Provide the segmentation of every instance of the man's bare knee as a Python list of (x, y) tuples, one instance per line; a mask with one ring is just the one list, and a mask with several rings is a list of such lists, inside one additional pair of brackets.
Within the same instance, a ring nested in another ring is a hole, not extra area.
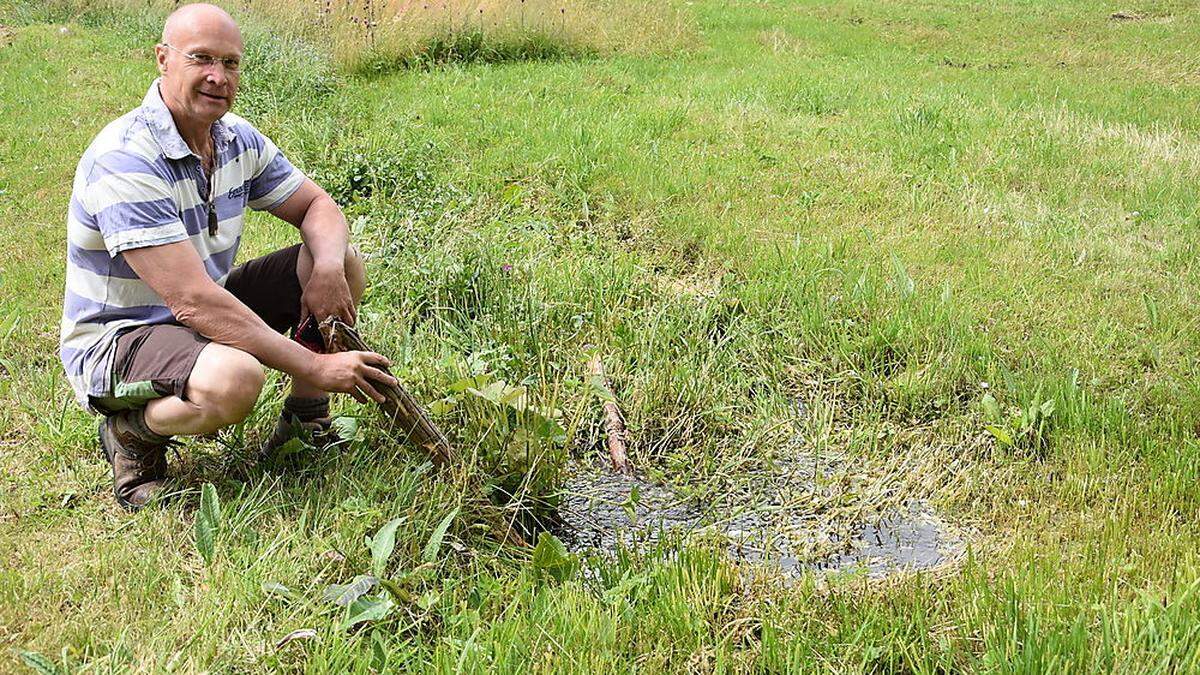
[(187, 392), (188, 399), (199, 408), (210, 431), (242, 421), (254, 407), (265, 381), (264, 367), (250, 354), (224, 345), (210, 344), (202, 351), (188, 383)]

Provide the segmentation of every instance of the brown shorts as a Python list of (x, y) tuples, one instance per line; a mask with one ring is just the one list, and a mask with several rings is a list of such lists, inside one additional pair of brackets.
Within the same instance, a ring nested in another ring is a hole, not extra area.
[[(189, 328), (178, 323), (141, 326), (125, 331), (117, 338), (113, 363), (113, 397), (91, 398), (92, 408), (106, 415), (146, 405), (150, 400), (173, 395), (185, 399), (185, 387), (199, 354), (210, 341)], [(300, 248), (298, 244), (249, 261), (233, 269), (226, 280), (225, 288), (274, 329), (282, 333), (296, 326), (299, 319), (302, 290), (295, 270)]]

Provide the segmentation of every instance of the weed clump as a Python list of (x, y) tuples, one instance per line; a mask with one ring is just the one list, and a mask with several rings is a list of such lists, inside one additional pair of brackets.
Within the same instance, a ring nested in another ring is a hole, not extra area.
[(319, 150), (307, 158), (306, 172), (319, 184), (344, 208), (361, 201), (374, 199), (378, 202), (397, 202), (411, 206), (433, 195), (436, 191), (433, 178), (433, 169), (438, 163), (436, 151), (432, 143), (402, 140), (375, 142), (352, 140)]

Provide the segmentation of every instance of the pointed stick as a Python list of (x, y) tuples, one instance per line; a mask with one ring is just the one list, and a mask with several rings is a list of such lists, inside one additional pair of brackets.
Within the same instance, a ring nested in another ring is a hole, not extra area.
[[(603, 406), (605, 415), (606, 437), (608, 449), (613, 470), (625, 474), (631, 473), (627, 461), (626, 430), (623, 418), (614, 396), (604, 401)], [(605, 373), (603, 364), (598, 354), (589, 361), (588, 367), (590, 375), (600, 378), (602, 384), (611, 394), (612, 390)]]

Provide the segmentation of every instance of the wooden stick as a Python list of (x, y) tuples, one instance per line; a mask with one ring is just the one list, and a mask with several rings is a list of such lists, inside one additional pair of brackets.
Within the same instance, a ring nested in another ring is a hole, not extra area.
[[(423, 407), (405, 388), (373, 380), (372, 385), (386, 397), (379, 405), (390, 420), (398, 425), (410, 441), (427, 451), (435, 466), (439, 468), (459, 465), (459, 459), (444, 433), (433, 422)], [(368, 346), (355, 329), (334, 317), (329, 317), (318, 326), (329, 352), (354, 351), (374, 351)], [(494, 535), (500, 540), (522, 547), (529, 545), (519, 533), (496, 512), (496, 508), (487, 497), (484, 487), (479, 481), (473, 479), (472, 484)], [(388, 367), (380, 366), (381, 370), (390, 374)]]
[[(372, 381), (373, 386), (387, 398), (379, 404), (389, 418), (398, 423), (402, 430), (414, 444), (425, 449), (429, 454), (434, 464), (439, 468), (455, 462), (455, 454), (443, 432), (434, 424), (418, 401), (401, 386), (394, 386), (384, 382)], [(328, 350), (336, 352), (349, 351), (375, 351), (368, 347), (356, 330), (331, 316), (319, 325)], [(387, 366), (379, 366), (380, 370), (391, 373)]]
[[(626, 474), (631, 473), (627, 461), (626, 430), (623, 418), (613, 395), (603, 402), (605, 420), (607, 445), (613, 470)], [(611, 394), (612, 390), (605, 373), (601, 358), (597, 354), (588, 362), (589, 374), (600, 378), (603, 385)]]

